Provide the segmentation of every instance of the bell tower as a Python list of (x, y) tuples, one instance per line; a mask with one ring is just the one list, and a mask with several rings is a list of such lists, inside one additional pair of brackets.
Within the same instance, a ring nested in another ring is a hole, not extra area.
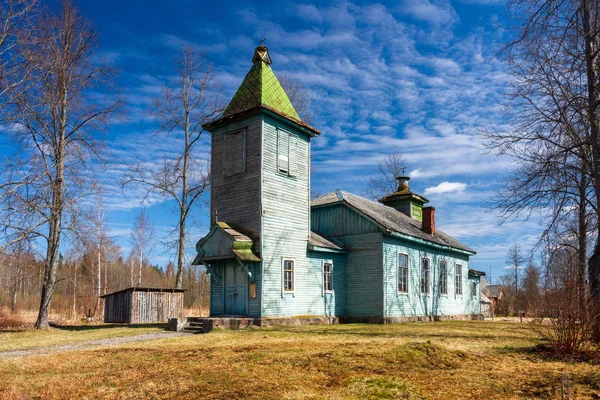
[[(294, 293), (290, 296), (282, 290), (282, 259), (295, 260), (294, 269), (308, 268), (307, 246), (310, 230), (310, 139), (321, 133), (301, 120), (276, 76), (271, 68), (272, 60), (267, 47), (260, 45), (255, 49), (252, 59), (252, 66), (220, 118), (205, 125), (205, 129), (211, 133), (211, 193), (210, 204), (211, 226), (229, 227), (231, 232), (238, 233), (252, 241), (252, 252), (259, 261), (253, 263), (252, 268), (244, 264), (256, 286), (257, 302), (248, 301), (248, 314), (254, 316), (264, 316), (263, 304), (268, 301), (270, 313), (284, 308), (292, 310), (286, 302), (293, 301)], [(195, 261), (204, 263), (217, 258), (205, 237), (200, 243), (199, 254)], [(267, 300), (266, 293), (276, 296)]]

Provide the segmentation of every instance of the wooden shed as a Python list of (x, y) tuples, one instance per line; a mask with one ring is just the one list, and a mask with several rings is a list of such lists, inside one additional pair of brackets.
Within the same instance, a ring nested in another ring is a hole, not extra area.
[(132, 324), (159, 323), (168, 322), (169, 318), (183, 318), (184, 289), (160, 288), (150, 288), (132, 287), (101, 296), (104, 300), (104, 323), (125, 323)]

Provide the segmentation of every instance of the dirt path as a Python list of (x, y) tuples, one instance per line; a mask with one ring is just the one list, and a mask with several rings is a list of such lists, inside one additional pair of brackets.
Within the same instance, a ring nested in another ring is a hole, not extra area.
[(132, 336), (118, 337), (80, 342), (62, 345), (50, 346), (23, 350), (7, 351), (0, 352), (0, 359), (15, 357), (24, 357), (37, 355), (50, 354), (85, 349), (101, 347), (109, 347), (116, 346), (127, 343), (151, 340), (177, 337), (190, 334), (176, 332), (159, 332), (157, 333), (143, 334)]

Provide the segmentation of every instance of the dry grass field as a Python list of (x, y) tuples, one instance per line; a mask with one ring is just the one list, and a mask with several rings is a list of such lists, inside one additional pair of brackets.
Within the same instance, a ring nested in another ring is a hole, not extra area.
[[(600, 398), (600, 366), (591, 361), (557, 361), (535, 350), (540, 341), (524, 324), (501, 322), (443, 322), (388, 325), (348, 325), (284, 327), (238, 331), (215, 331), (205, 334), (131, 343), (115, 347), (80, 350), (44, 355), (0, 359), (0, 399), (168, 399), (172, 398), (211, 399), (455, 399), (461, 398), (480, 399), (561, 398), (561, 373), (570, 378), (572, 398)], [(76, 331), (56, 329), (47, 333), (29, 332), (0, 334), (1, 349), (31, 348), (61, 341), (96, 339), (103, 328), (81, 329)], [(136, 335), (146, 328), (124, 328), (105, 327), (106, 335)], [(44, 335), (55, 338), (48, 341)]]

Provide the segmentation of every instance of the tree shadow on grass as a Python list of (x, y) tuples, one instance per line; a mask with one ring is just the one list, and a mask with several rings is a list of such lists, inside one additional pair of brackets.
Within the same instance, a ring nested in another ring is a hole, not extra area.
[(378, 329), (371, 326), (356, 325), (354, 329), (308, 328), (302, 327), (296, 330), (294, 326), (281, 326), (268, 328), (274, 332), (280, 332), (291, 333), (299, 335), (352, 336), (367, 337), (387, 337), (392, 338), (396, 337), (415, 338), (435, 338), (444, 339), (442, 338), (477, 340), (523, 340), (530, 339), (526, 336), (512, 335), (505, 335), (498, 337), (493, 334), (488, 335), (482, 334), (464, 334), (445, 331), (447, 332), (434, 333), (433, 329), (428, 331), (418, 332), (413, 332), (405, 330), (396, 332), (383, 328)]
[(134, 329), (139, 328), (161, 328), (166, 331), (168, 331), (169, 327), (167, 323), (158, 323), (154, 324), (110, 324), (88, 325), (65, 325), (51, 324), (52, 327), (57, 329), (74, 332), (85, 331), (95, 331), (108, 330), (116, 328), (130, 328)]

